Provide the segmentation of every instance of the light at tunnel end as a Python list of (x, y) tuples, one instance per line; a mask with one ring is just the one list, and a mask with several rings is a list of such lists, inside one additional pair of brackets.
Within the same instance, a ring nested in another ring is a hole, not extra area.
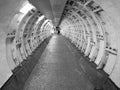
[[(105, 4), (102, 3), (101, 2), (99, 6), (99, 2), (105, 1), (103, 0), (68, 0), (64, 9), (60, 24), (61, 31), (60, 31), (62, 35), (69, 39), (77, 48), (79, 50), (83, 53), (85, 57), (86, 57), (90, 60), (87, 61), (93, 62), (97, 66), (96, 70), (101, 70), (107, 73), (108, 77), (116, 86), (120, 88), (120, 51), (120, 44), (119, 40), (120, 36), (119, 32), (120, 26), (120, 13), (119, 15), (120, 10), (116, 9), (118, 3), (115, 8), (113, 2), (115, 1), (110, 0), (106, 0)], [(2, 32), (5, 30), (1, 31), (1, 44), (0, 51), (4, 50), (1, 55), (2, 59), (0, 60), (3, 61), (4, 65), (0, 64), (0, 69), (0, 73), (2, 78), (0, 82), (0, 88), (6, 82), (13, 73), (13, 71), (16, 67), (21, 66), (22, 66), (21, 63), (26, 60), (27, 57), (32, 54), (35, 50), (45, 39), (49, 37), (55, 33), (55, 27), (52, 22), (52, 20), (50, 20), (45, 16), (34, 6), (27, 1), (25, 2), (24, 2), (22, 6), (17, 13), (13, 18), (9, 26), (10, 32), (7, 32), (7, 35), (2, 36)], [(5, 73), (1, 68), (5, 68)], [(119, 0), (115, 0), (116, 3)], [(6, 59), (2, 57), (7, 57), (7, 59)], [(114, 6), (111, 5), (113, 4)]]

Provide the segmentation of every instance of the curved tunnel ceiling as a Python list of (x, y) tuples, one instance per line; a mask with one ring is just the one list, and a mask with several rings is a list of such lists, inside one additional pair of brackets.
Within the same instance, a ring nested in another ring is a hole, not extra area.
[[(35, 9), (31, 9), (28, 13), (24, 14), (19, 12), (20, 8), (23, 6), (26, 1), (27, 0), (1, 0), (0, 3), (0, 11), (3, 13), (0, 13), (0, 29), (1, 27), (0, 36), (0, 41), (1, 45), (0, 50), (3, 52), (0, 52), (1, 61), (0, 66), (0, 75), (5, 77), (1, 79), (0, 84), (1, 86), (1, 82), (9, 78), (10, 75), (12, 75), (12, 70), (16, 67), (30, 55), (31, 55), (37, 46), (41, 44), (41, 42), (51, 35), (54, 30), (52, 23), (49, 19), (51, 19), (55, 25), (56, 27), (60, 21), (61, 34), (70, 39), (72, 43), (76, 45), (77, 48), (83, 52), (85, 56), (89, 57), (89, 60), (94, 62), (97, 66), (97, 69), (101, 69), (105, 71), (109, 76), (109, 77), (120, 89), (120, 80), (119, 82), (120, 74), (120, 42), (119, 37), (120, 39), (120, 7), (119, 9), (120, 1), (118, 0), (70, 0), (66, 3), (67, 0), (33, 0), (28, 0), (37, 8)], [(11, 26), (12, 27), (7, 27), (12, 23), (10, 23), (12, 19), (13, 22)], [(6, 68), (3, 70), (4, 66)], [(6, 37), (7, 34), (7, 39)], [(16, 61), (13, 60), (15, 59)]]
[(29, 0), (31, 4), (32, 3), (36, 8), (37, 6), (37, 9), (41, 11), (46, 17), (52, 20), (55, 26), (57, 26), (61, 17), (61, 16), (63, 12), (64, 7), (67, 0)]
[(8, 27), (7, 29), (8, 25), (15, 14), (18, 13), (23, 4), (27, 1), (25, 0), (0, 0), (0, 13), (1, 11), (0, 16), (0, 27), (2, 27), (6, 33), (7, 31), (8, 33)]

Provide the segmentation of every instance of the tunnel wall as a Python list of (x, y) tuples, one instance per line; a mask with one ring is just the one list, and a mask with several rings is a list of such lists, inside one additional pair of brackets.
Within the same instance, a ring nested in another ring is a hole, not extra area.
[(120, 16), (119, 18), (120, 14), (120, 9), (119, 4), (120, 6), (120, 1), (118, 0), (112, 1), (114, 0), (106, 0), (103, 4), (103, 0), (98, 0), (97, 3), (99, 3), (106, 12), (107, 14), (111, 16), (111, 20), (112, 24), (114, 27), (115, 28), (112, 33), (115, 33), (116, 37), (115, 40), (117, 44), (118, 48), (118, 52), (117, 59), (116, 63), (114, 67), (113, 73), (111, 73), (110, 77), (115, 83), (120, 85), (119, 79), (120, 77), (120, 69), (119, 71), (120, 67), (120, 59), (119, 61), (120, 57), (120, 51), (119, 53), (120, 47), (119, 48), (120, 44), (120, 39), (119, 41), (120, 35), (120, 30), (119, 32), (120, 26), (120, 22), (119, 24), (120, 20)]
[[(4, 38), (4, 39), (2, 38), (1, 43), (5, 45), (1, 45), (3, 53), (2, 51), (1, 53), (7, 56), (3, 56), (0, 58), (4, 61), (1, 63), (0, 74), (0, 78), (2, 78), (0, 82), (1, 87), (3, 87), (6, 81), (7, 83), (7, 81), (11, 82), (8, 80), (12, 78), (9, 78), (14, 76), (18, 78), (18, 82), (20, 77), (27, 77), (23, 75), (24, 76), (19, 77), (19, 75), (24, 72), (24, 68), (22, 72), (20, 71), (21, 73), (17, 74), (15, 73), (18, 72), (19, 72), (18, 67), (24, 67), (23, 61), (24, 62), (30, 59), (26, 59), (30, 56), (34, 54), (33, 52), (35, 51), (38, 46), (42, 44), (45, 40), (51, 36), (51, 30), (53, 30), (53, 26), (51, 21), (47, 19), (44, 15), (41, 14), (41, 12), (34, 8), (32, 9), (26, 13), (18, 12), (13, 18), (9, 26), (9, 30), (10, 29), (6, 36), (3, 36)], [(30, 66), (29, 65), (27, 66), (31, 67), (35, 65), (36, 64), (34, 64)], [(35, 61), (33, 60), (34, 61), (29, 61), (34, 63)], [(29, 71), (30, 68), (27, 70)], [(19, 84), (21, 85), (22, 84), (18, 83)], [(6, 34), (2, 34), (4, 35)], [(0, 36), (2, 37), (2, 35)], [(25, 78), (21, 78), (23, 79)], [(13, 83), (14, 85), (14, 82)]]
[(85, 56), (89, 57), (89, 61), (93, 62), (97, 65), (96, 69), (102, 69), (108, 74), (110, 79), (120, 88), (120, 83), (119, 79), (120, 77), (120, 73), (119, 68), (120, 70), (119, 57), (119, 36), (120, 38), (119, 31), (119, 18), (119, 14), (116, 8), (114, 7), (115, 3), (114, 1), (106, 0), (105, 2), (102, 0), (103, 1), (98, 0), (94, 1), (90, 0), (83, 0), (77, 1), (79, 0), (72, 1), (74, 0), (69, 0), (66, 4), (65, 9), (63, 13), (63, 17), (60, 24), (61, 30), (62, 35), (63, 35), (70, 39), (72, 43), (74, 43), (79, 50), (84, 53)]
[[(2, 87), (2, 86), (9, 78), (12, 74), (12, 73), (8, 65), (7, 59), (6, 56), (6, 36), (7, 36), (6, 34), (10, 31), (9, 26), (9, 22), (10, 24), (11, 20), (16, 13), (19, 9), (20, 8), (22, 3), (26, 1), (24, 0), (1, 0), (0, 3), (0, 13), (1, 11), (0, 16), (0, 87)], [(14, 6), (13, 4), (14, 1)]]
[[(105, 71), (109, 76), (109, 77), (120, 89), (120, 80), (119, 82), (120, 74), (120, 51), (119, 53), (120, 47), (120, 42), (119, 37), (120, 39), (119, 31), (120, 25), (120, 9), (119, 4), (120, 6), (120, 1), (118, 0), (94, 0), (94, 2), (91, 1), (93, 0), (75, 0), (76, 4), (72, 4), (72, 1), (70, 4), (69, 0), (67, 4), (63, 13), (63, 16), (61, 24), (61, 31), (63, 35), (72, 40), (70, 41), (75, 44), (77, 48), (83, 52), (85, 56), (89, 57), (89, 60), (93, 62), (97, 65), (97, 69), (101, 69)], [(49, 31), (45, 30), (45, 33), (43, 29), (52, 29), (52, 25), (50, 21), (45, 18), (41, 20), (37, 23), (40, 13), (35, 13), (34, 10), (33, 10), (28, 13), (24, 15), (23, 13), (17, 11), (21, 5), (17, 5), (24, 2), (23, 0), (18, 2), (18, 1), (13, 0), (8, 3), (10, 5), (2, 5), (5, 6), (0, 9), (1, 13), (2, 11), (0, 18), (1, 22), (0, 23), (1, 30), (0, 35), (1, 39), (0, 40), (1, 45), (0, 50), (1, 50), (0, 55), (0, 79), (1, 77), (0, 83), (0, 87), (6, 82), (13, 73), (12, 71), (22, 63), (28, 56), (32, 54), (36, 47), (42, 43), (51, 33), (46, 33)], [(17, 4), (13, 5), (12, 1), (13, 2), (17, 2)], [(9, 23), (11, 23), (9, 28), (8, 25)], [(11, 18), (14, 16), (14, 17), (13, 21)], [(44, 33), (45, 36), (41, 37)], [(25, 44), (20, 44), (21, 42)], [(7, 9), (10, 8), (10, 10)], [(5, 21), (2, 20), (5, 19)], [(5, 18), (4, 16), (5, 13)], [(37, 35), (35, 34), (38, 33)]]

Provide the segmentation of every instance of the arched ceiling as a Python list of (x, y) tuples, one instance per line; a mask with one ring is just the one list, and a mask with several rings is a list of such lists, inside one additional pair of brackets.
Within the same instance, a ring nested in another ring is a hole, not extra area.
[[(51, 19), (56, 26), (57, 26), (58, 23), (64, 8), (65, 4), (67, 0), (29, 0), (30, 3), (33, 5), (44, 14), (47, 18)], [(0, 30), (1, 28), (0, 32), (1, 31), (7, 32), (6, 33), (10, 31), (8, 28), (10, 22), (14, 15), (19, 12), (20, 8), (23, 6), (26, 1), (28, 1), (28, 0), (0, 0), (0, 13), (1, 11), (0, 16)]]
[(9, 24), (11, 20), (15, 14), (16, 13), (17, 13), (22, 6), (25, 1), (26, 3), (26, 0), (0, 0), (0, 13), (1, 11), (0, 16), (0, 31), (3, 30), (6, 32), (8, 31), (6, 30), (8, 30), (6, 26), (9, 25)]
[(65, 4), (67, 0), (29, 0), (29, 2), (35, 6), (37, 8), (48, 18), (52, 20), (55, 25), (56, 26), (57, 26), (61, 17)]

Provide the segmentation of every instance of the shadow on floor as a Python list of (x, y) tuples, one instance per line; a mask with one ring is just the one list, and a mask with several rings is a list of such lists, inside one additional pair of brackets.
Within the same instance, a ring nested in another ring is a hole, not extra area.
[(32, 55), (28, 56), (27, 59), (22, 62), (22, 66), (19, 66), (13, 70), (13, 74), (9, 79), (0, 90), (22, 90), (26, 81), (28, 78), (34, 67), (38, 61), (47, 45), (48, 44), (51, 37), (48, 38), (44, 41), (42, 42), (40, 46), (38, 46), (34, 52), (33, 51)]

